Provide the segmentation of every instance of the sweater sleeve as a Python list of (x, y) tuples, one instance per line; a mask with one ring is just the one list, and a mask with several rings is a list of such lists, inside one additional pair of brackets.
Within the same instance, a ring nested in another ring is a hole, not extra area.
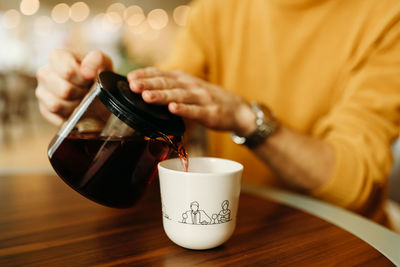
[(345, 93), (338, 103), (327, 116), (323, 117), (316, 125), (313, 130), (314, 135), (323, 139), (330, 143), (334, 149), (336, 162), (333, 175), (328, 183), (313, 192), (315, 196), (361, 213), (367, 215), (376, 203), (381, 203), (386, 194), (387, 178), (391, 168), (391, 144), (399, 132), (400, 100), (400, 22), (397, 22), (379, 37), (376, 40), (367, 53), (353, 68), (344, 89)]
[(174, 70), (180, 70), (203, 79), (205, 79), (207, 74), (207, 64), (206, 60), (207, 56), (207, 48), (210, 44), (211, 40), (207, 40), (206, 37), (210, 38), (212, 34), (210, 24), (212, 20), (210, 12), (207, 12), (207, 1), (201, 0), (196, 0), (191, 3), (190, 8), (190, 14), (189, 14), (186, 26), (179, 30), (175, 39), (172, 50), (166, 61), (163, 62), (158, 66), (163, 69)]

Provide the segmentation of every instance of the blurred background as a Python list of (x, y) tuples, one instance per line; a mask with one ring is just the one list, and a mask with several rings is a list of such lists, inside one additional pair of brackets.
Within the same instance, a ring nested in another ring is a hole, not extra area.
[[(55, 48), (67, 48), (83, 55), (92, 49), (101, 49), (113, 59), (115, 69), (118, 73), (125, 74), (133, 69), (154, 64), (162, 60), (167, 56), (177, 30), (185, 25), (187, 17), (190, 11), (189, 0), (87, 0), (83, 1), (65, 0), (1, 0), (0, 5), (0, 174), (31, 172), (52, 172), (47, 156), (47, 145), (58, 130), (45, 121), (39, 113), (34, 91), (36, 86), (35, 70), (47, 63), (50, 51)], [(395, 163), (390, 180), (390, 196), (400, 202), (400, 140), (393, 148)], [(190, 156), (200, 155), (204, 153), (204, 132), (200, 129), (190, 134)]]
[(17, 0), (7, 1), (1, 0), (0, 5), (0, 174), (27, 172), (51, 172), (46, 153), (47, 145), (58, 130), (41, 118), (34, 94), (36, 83), (35, 74), (37, 69), (47, 63), (50, 51), (55, 48), (67, 48), (83, 55), (92, 49), (101, 49), (113, 59), (115, 69), (118, 73), (125, 74), (135, 68), (151, 65), (166, 57), (175, 34), (180, 27), (184, 26), (190, 9), (187, 5), (190, 0), (123, 0), (119, 1), (103, 0), (72, 1), (68, 0)]

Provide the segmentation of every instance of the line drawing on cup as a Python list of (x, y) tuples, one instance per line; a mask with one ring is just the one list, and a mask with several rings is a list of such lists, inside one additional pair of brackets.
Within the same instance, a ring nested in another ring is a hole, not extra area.
[(182, 219), (181, 223), (199, 225), (218, 224), (225, 223), (231, 221), (231, 211), (229, 208), (229, 200), (224, 200), (221, 205), (222, 210), (218, 214), (214, 213), (211, 217), (203, 210), (199, 208), (200, 206), (198, 202), (194, 201), (190, 203), (190, 209), (182, 213)]
[(170, 220), (172, 219), (168, 216), (168, 215), (165, 210), (166, 210), (165, 206), (166, 205), (162, 204), (162, 216), (167, 219)]
[(211, 219), (204, 210), (200, 210), (199, 207), (199, 203), (196, 201), (194, 201), (190, 203), (190, 210), (186, 211), (182, 214), (182, 223), (185, 223), (199, 225), (206, 225), (211, 223)]
[(231, 210), (229, 208), (229, 202), (228, 200), (224, 200), (221, 205), (222, 209), (217, 216), (217, 219), (219, 223), (223, 223), (227, 222), (231, 220)]

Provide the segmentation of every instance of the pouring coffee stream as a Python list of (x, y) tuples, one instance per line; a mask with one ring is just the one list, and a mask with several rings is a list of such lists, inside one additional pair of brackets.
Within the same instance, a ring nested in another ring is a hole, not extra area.
[(186, 151), (182, 143), (183, 142), (175, 142), (170, 139), (167, 135), (160, 133), (162, 137), (172, 148), (178, 155), (183, 168), (184, 172), (188, 172), (189, 164), (188, 156)]

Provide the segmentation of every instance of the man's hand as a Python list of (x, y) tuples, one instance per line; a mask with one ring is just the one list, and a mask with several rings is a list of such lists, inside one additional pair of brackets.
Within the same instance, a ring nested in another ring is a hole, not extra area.
[(208, 128), (224, 131), (232, 131), (242, 136), (248, 136), (255, 128), (255, 116), (247, 102), (239, 96), (227, 91), (222, 88), (199, 79), (183, 72), (176, 71), (170, 72), (164, 71), (154, 68), (147, 68), (130, 72), (127, 77), (129, 81), (131, 90), (137, 93), (142, 93), (142, 97), (147, 103), (163, 105), (167, 105), (171, 113), (178, 115), (184, 118), (196, 121)]
[[(227, 91), (218, 86), (206, 82), (181, 72), (167, 72), (152, 68), (147, 68), (129, 73), (128, 78), (131, 90), (137, 93), (142, 93), (143, 99), (149, 103), (164, 105), (168, 105), (170, 111), (185, 118), (195, 120), (207, 127), (215, 130), (232, 131), (241, 136), (247, 136), (256, 129), (255, 120), (255, 115), (247, 103), (242, 98)], [(255, 154), (287, 183), (299, 188), (307, 190), (313, 190), (328, 182), (332, 174), (335, 160), (333, 148), (328, 143), (304, 134), (299, 133), (281, 124), (278, 131), (273, 134), (253, 150)]]
[(42, 114), (47, 120), (59, 127), (69, 116), (77, 106), (88, 91), (93, 83), (99, 72), (103, 70), (112, 70), (112, 62), (108, 57), (99, 51), (93, 51), (89, 53), (82, 59), (75, 55), (71, 52), (66, 50), (56, 49), (50, 55), (49, 64), (41, 68), (37, 72), (38, 85), (36, 89), (36, 95), (39, 101), (39, 107)]

